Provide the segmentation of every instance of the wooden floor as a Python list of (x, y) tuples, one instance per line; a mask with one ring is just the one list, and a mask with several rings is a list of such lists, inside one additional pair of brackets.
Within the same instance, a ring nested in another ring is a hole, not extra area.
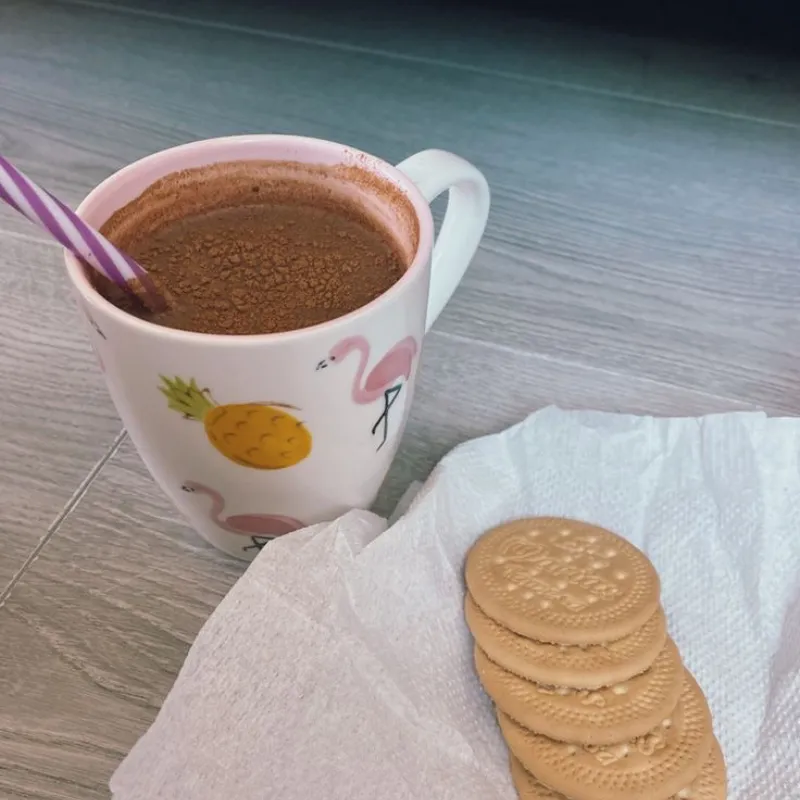
[[(290, 11), (305, 4), (142, 0), (1, 0), (0, 5), (0, 151), (72, 205), (107, 174), (136, 157), (187, 140), (237, 132), (292, 132), (344, 141), (395, 161), (426, 147), (449, 148), (480, 165), (492, 185), (494, 202), (486, 238), (467, 277), (427, 341), (417, 400), (406, 437), (378, 505), (388, 512), (410, 480), (423, 478), (442, 454), (463, 439), (500, 429), (547, 403), (673, 416), (753, 407), (784, 415), (800, 411), (800, 67), (774, 59), (510, 20), (430, 12), (422, 20), (377, 6), (373, 13)], [(22, 219), (0, 211), (0, 798), (103, 798), (113, 769), (154, 717), (196, 633), (243, 567), (206, 547), (179, 520), (124, 437), (70, 299), (58, 249)]]

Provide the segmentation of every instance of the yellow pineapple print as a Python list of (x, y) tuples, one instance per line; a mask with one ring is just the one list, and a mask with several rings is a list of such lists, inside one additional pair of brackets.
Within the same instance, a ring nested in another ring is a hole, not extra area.
[(162, 375), (159, 389), (167, 398), (169, 408), (183, 414), (185, 418), (203, 422), (208, 439), (218, 451), (239, 465), (259, 469), (282, 469), (299, 463), (311, 453), (312, 435), (301, 421), (281, 408), (293, 408), (282, 404), (250, 403), (218, 405), (213, 400), (208, 389), (200, 389), (194, 379), (187, 383), (179, 377), (170, 379)]

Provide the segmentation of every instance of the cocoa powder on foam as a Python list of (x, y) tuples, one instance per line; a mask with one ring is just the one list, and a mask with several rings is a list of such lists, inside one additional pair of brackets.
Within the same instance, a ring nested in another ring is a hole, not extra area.
[[(151, 185), (141, 196), (115, 213), (101, 228), (103, 234), (147, 268), (157, 286), (168, 294), (174, 303), (166, 312), (153, 313), (106, 281), (93, 279), (98, 290), (118, 307), (153, 323), (207, 333), (254, 334), (293, 330), (333, 319), (364, 305), (387, 290), (401, 277), (416, 252), (419, 235), (417, 218), (411, 202), (391, 184), (362, 168), (347, 166), (321, 167), (284, 162), (243, 161), (222, 163), (173, 173)], [(401, 235), (396, 238), (385, 230), (388, 224)]]

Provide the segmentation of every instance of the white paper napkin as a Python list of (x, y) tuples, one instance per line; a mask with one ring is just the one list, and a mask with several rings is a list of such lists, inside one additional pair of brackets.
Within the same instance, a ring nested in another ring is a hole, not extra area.
[(506, 753), (489, 704), (474, 676), (470, 637), (463, 620), (463, 561), (470, 544), (489, 526), (524, 515), (563, 515), (590, 521), (618, 531), (647, 552), (660, 572), (670, 631), (708, 697), (729, 769), (730, 797), (736, 800), (798, 800), (800, 787), (800, 421), (745, 414), (670, 420), (545, 409), (504, 433), (463, 444), (442, 461), (402, 517), (391, 526), (370, 513), (358, 512), (271, 543), (227, 596), (200, 633), (158, 718), (114, 775), (111, 786), (118, 800), (512, 800)]

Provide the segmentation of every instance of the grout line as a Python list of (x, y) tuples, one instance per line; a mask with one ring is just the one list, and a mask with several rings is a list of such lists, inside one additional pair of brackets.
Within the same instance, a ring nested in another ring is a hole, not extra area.
[(85, 495), (93, 482), (105, 465), (117, 452), (127, 437), (127, 432), (123, 428), (117, 435), (109, 448), (91, 469), (50, 525), (45, 533), (23, 564), (0, 594), (0, 608), (5, 603), (14, 588), (20, 581), (25, 573), (33, 564), (48, 542), (57, 531), (65, 520), (77, 506)]
[(57, 0), (63, 5), (80, 6), (104, 11), (184, 24), (275, 40), (314, 46), (339, 51), (380, 57), (411, 63), (421, 64), (521, 82), (654, 105), (660, 107), (728, 118), (748, 122), (794, 129), (800, 128), (800, 123), (795, 123), (662, 99), (639, 94), (526, 75), (510, 71), (475, 66), (445, 59), (414, 55), (314, 37), (255, 28), (244, 25), (183, 16), (166, 12), (138, 9), (134, 7), (121, 5), (111, 5), (101, 0)]
[(712, 393), (694, 388), (666, 382), (644, 376), (632, 375), (593, 365), (540, 353), (524, 351), (515, 347), (481, 339), (476, 339), (463, 335), (433, 329), (427, 336), (441, 336), (456, 342), (484, 346), (495, 350), (529, 358), (537, 359), (566, 367), (579, 369), (623, 379), (634, 380), (655, 386), (685, 391), (694, 395), (733, 404), (743, 410), (753, 410), (757, 408), (754, 404), (723, 395)]

